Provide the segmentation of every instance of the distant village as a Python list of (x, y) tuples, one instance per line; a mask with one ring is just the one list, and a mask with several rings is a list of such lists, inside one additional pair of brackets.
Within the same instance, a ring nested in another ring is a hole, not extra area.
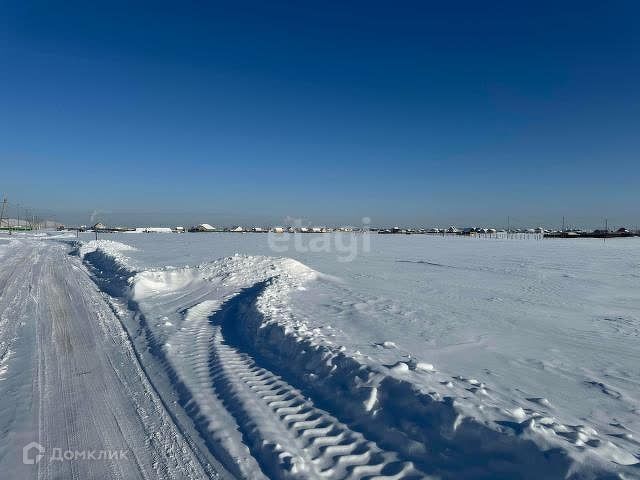
[[(219, 232), (244, 233), (319, 233), (341, 232), (368, 231), (372, 229), (357, 229), (350, 227), (304, 227), (258, 226), (248, 227), (244, 226), (218, 227), (205, 223), (189, 227), (178, 226), (172, 227), (110, 227), (102, 223), (97, 223), (91, 227), (83, 226), (77, 227), (80, 231), (88, 231), (110, 233), (170, 233), (199, 232), (204, 233), (208, 232), (212, 233)], [(76, 227), (69, 227), (68, 230), (75, 230)], [(63, 225), (60, 229), (66, 229)]]
[(189, 227), (178, 226), (172, 227), (117, 227), (109, 226), (99, 222), (92, 226), (68, 227), (59, 224), (58, 230), (89, 231), (99, 233), (183, 233), (187, 232), (210, 233), (222, 232), (237, 233), (292, 233), (311, 234), (339, 232), (384, 234), (395, 235), (431, 235), (454, 236), (473, 236), (491, 238), (529, 237), (534, 236), (538, 238), (607, 238), (640, 236), (640, 230), (636, 229), (632, 230), (624, 227), (613, 229), (606, 228), (593, 230), (569, 229), (547, 229), (542, 227), (528, 228), (511, 228), (473, 227), (460, 228), (453, 226), (445, 228), (407, 228), (397, 227), (387, 228), (361, 227), (293, 226), (257, 226), (249, 227), (243, 226), (217, 227), (204, 223)]
[[(622, 226), (610, 229), (607, 219), (603, 223), (603, 228), (590, 230), (569, 227), (565, 227), (565, 217), (561, 218), (563, 227), (555, 229), (545, 228), (541, 226), (524, 228), (513, 228), (507, 216), (508, 228), (484, 227), (470, 227), (462, 228), (451, 226), (445, 228), (433, 227), (428, 228), (392, 227), (376, 227), (364, 225), (358, 227), (342, 226), (245, 226), (239, 225), (219, 227), (204, 223), (188, 227), (180, 226), (169, 227), (163, 226), (114, 226), (99, 222), (92, 225), (66, 226), (51, 220), (45, 220), (34, 214), (34, 211), (19, 204), (11, 204), (4, 197), (0, 205), (0, 231), (6, 231), (10, 234), (17, 231), (26, 231), (46, 229), (55, 229), (61, 231), (87, 232), (100, 233), (183, 233), (187, 232), (208, 233), (228, 232), (233, 233), (273, 233), (320, 234), (336, 232), (353, 233), (368, 233), (386, 235), (425, 235), (462, 236), (483, 238), (612, 238), (640, 236), (640, 230), (637, 226), (633, 229)], [(10, 211), (15, 212), (15, 218), (5, 214)]]

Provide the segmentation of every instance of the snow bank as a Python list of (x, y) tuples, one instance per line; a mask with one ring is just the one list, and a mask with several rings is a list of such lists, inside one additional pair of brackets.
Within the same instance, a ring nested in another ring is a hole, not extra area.
[[(300, 262), (286, 258), (236, 255), (197, 266), (136, 271), (126, 253), (133, 247), (103, 240), (82, 245), (79, 252), (103, 289), (114, 296), (128, 299), (129, 308), (134, 310), (148, 347), (179, 393), (181, 403), (209, 444), (232, 472), (248, 478), (259, 478), (263, 473), (284, 478), (312, 476), (314, 461), (304, 461), (305, 449), (296, 450), (300, 438), (287, 432), (262, 409), (264, 397), (252, 398), (236, 380), (264, 370), (255, 383), (287, 381), (281, 389), (286, 401), (295, 402), (291, 388), (314, 401), (316, 405), (305, 407), (313, 418), (323, 417), (328, 428), (366, 436), (370, 451), (397, 452), (397, 458), (379, 463), (387, 466), (404, 458), (403, 468), (414, 468), (444, 478), (602, 478), (624, 473), (626, 479), (637, 475), (638, 458), (586, 425), (569, 425), (548, 414), (545, 399), (507, 408), (489, 386), (474, 379), (439, 376), (432, 364), (405, 359), (386, 366), (334, 343), (319, 329), (313, 329), (295, 315), (290, 306), (291, 293), (309, 287), (322, 276)], [(316, 441), (337, 445), (327, 432)], [(240, 371), (230, 372), (224, 369), (227, 361)], [(395, 346), (388, 342), (382, 346), (392, 351)], [(263, 380), (270, 374), (275, 380)]]
[(94, 240), (88, 242), (79, 244), (79, 255), (84, 258), (88, 253), (101, 252), (105, 257), (105, 263), (117, 263), (121, 265), (126, 265), (128, 258), (123, 252), (129, 252), (137, 250), (132, 246), (115, 241), (109, 240)]
[(73, 242), (77, 247), (75, 251), (83, 260), (93, 274), (94, 278), (102, 289), (106, 292), (115, 297), (126, 296), (129, 288), (129, 283), (136, 271), (133, 264), (124, 252), (130, 252), (135, 251), (135, 248), (119, 242), (108, 240), (95, 240), (85, 243)]

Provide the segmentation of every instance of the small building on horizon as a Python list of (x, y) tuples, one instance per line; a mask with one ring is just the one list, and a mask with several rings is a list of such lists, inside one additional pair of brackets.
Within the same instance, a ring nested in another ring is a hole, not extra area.
[(203, 223), (189, 229), (189, 232), (212, 232), (216, 231), (215, 227), (214, 227), (209, 224), (205, 223)]

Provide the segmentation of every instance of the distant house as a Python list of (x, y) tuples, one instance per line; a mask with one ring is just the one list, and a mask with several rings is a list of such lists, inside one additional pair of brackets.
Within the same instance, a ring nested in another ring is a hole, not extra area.
[(261, 227), (256, 227), (258, 226), (252, 228), (253, 233), (254, 232), (259, 233), (266, 232), (264, 231), (266, 230)]
[(323, 229), (320, 227), (312, 227), (311, 231), (314, 233), (322, 233)]
[(95, 230), (103, 230), (107, 229), (107, 226), (100, 222), (99, 222), (94, 225), (93, 225), (92, 229)]
[(185, 228), (181, 226), (176, 226), (178, 227), (174, 227), (173, 231), (177, 233), (183, 233), (185, 232)]
[(234, 232), (243, 232), (245, 231), (243, 227), (241, 226), (238, 226), (234, 227), (229, 231)]
[(190, 232), (211, 232), (215, 231), (215, 227), (211, 226), (210, 224), (204, 223), (203, 223), (189, 229)]
[(135, 230), (136, 233), (172, 233), (172, 229), (167, 227), (137, 227)]
[(282, 233), (284, 232), (284, 228), (282, 227), (274, 227), (272, 230), (272, 232), (277, 233)]
[(451, 226), (445, 231), (448, 233), (459, 233), (460, 231), (456, 227), (452, 226)]

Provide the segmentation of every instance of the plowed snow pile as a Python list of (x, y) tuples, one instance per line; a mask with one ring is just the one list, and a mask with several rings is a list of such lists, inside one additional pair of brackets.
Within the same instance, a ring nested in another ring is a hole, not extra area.
[[(544, 254), (536, 243), (520, 256), (511, 244), (437, 244), (444, 250), (435, 253), (412, 239), (375, 240), (372, 251), (348, 265), (322, 259), (330, 254), (290, 254), (298, 259), (270, 255), (259, 234), (247, 241), (238, 236), (209, 235), (149, 236), (138, 239), (122, 236), (82, 244), (77, 251), (125, 324), (143, 367), (185, 431), (192, 431), (202, 448), (212, 452), (233, 474), (245, 478), (593, 478), (638, 476), (639, 445), (634, 436), (639, 422), (638, 349), (628, 348), (630, 336), (638, 340), (638, 297), (611, 286), (605, 275), (622, 273), (589, 271), (584, 280), (609, 301), (607, 318), (584, 325), (567, 325), (570, 312), (580, 303), (582, 292), (563, 298), (561, 288), (574, 266), (561, 265), (551, 246)], [(588, 344), (583, 335), (599, 336), (606, 342), (605, 330), (609, 332), (611, 346), (583, 356), (605, 367), (604, 375), (571, 354)], [(638, 242), (632, 246), (628, 282), (638, 286)], [(534, 317), (541, 321), (518, 333), (520, 316)], [(579, 392), (574, 383), (593, 395), (570, 408)], [(477, 312), (496, 313), (498, 326)], [(519, 337), (518, 344), (503, 346), (502, 341)], [(597, 318), (603, 308), (593, 308), (592, 316)], [(636, 358), (616, 361), (623, 353)], [(535, 270), (543, 258), (547, 269)]]

